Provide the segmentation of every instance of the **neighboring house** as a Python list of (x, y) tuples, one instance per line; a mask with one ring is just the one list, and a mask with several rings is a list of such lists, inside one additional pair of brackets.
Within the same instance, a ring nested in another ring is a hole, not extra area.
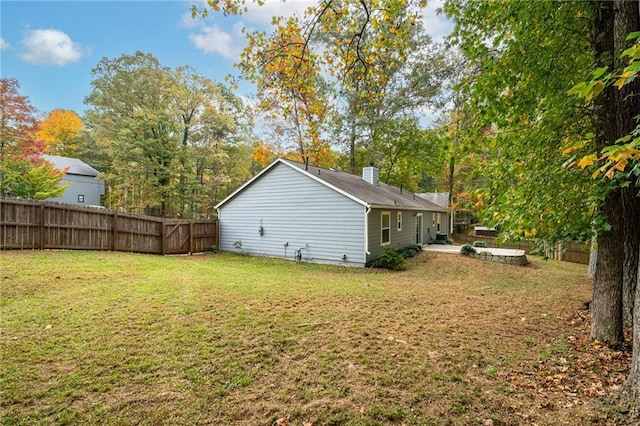
[(56, 169), (67, 169), (66, 174), (61, 180), (61, 184), (72, 183), (60, 197), (46, 199), (49, 201), (89, 206), (101, 206), (101, 197), (105, 192), (105, 188), (104, 181), (97, 179), (99, 172), (95, 169), (79, 159), (49, 155), (44, 155), (43, 158), (47, 161), (53, 164)]
[(449, 192), (430, 192), (428, 193), (417, 193), (417, 195), (431, 202), (436, 204), (444, 209), (448, 209), (449, 205)]
[(428, 243), (438, 237), (444, 240), (448, 227), (446, 210), (409, 192), (378, 181), (378, 170), (372, 166), (364, 168), (362, 177), (331, 169), (323, 169), (283, 159), (277, 159), (217, 205), (220, 223), (220, 249), (224, 251), (242, 251), (248, 254), (302, 260), (311, 262), (362, 266), (381, 255), (387, 247), (402, 247), (412, 244)]
[(423, 198), (439, 206), (447, 211), (449, 227), (450, 232), (453, 232), (453, 224), (451, 220), (452, 213), (449, 209), (449, 192), (432, 192), (428, 193), (417, 193), (418, 196)]

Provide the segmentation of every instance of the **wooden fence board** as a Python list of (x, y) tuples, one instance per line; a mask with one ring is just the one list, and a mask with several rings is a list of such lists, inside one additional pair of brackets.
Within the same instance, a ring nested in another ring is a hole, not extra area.
[(88, 250), (107, 250), (157, 254), (182, 254), (208, 251), (218, 247), (218, 220), (198, 220), (194, 221), (153, 218), (148, 216), (138, 216), (99, 209), (53, 203), (8, 199), (0, 199), (0, 249), (65, 249)]

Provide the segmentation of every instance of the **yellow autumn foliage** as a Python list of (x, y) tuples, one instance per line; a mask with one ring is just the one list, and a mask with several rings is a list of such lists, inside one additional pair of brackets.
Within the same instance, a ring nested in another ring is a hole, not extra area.
[(74, 140), (80, 131), (84, 130), (85, 126), (80, 117), (74, 111), (61, 109), (56, 109), (50, 113), (46, 119), (40, 123), (40, 127), (36, 134), (36, 138), (46, 142), (48, 153), (54, 155), (70, 156), (71, 157), (77, 155), (78, 147)]

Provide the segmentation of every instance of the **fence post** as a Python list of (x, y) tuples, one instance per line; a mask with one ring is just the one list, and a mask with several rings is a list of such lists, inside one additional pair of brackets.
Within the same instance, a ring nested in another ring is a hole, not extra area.
[(166, 239), (166, 230), (165, 232), (166, 224), (166, 220), (163, 219), (161, 222), (161, 254), (164, 255), (166, 254), (166, 248), (167, 244)]
[(39, 248), (40, 250), (44, 250), (45, 223), (45, 207), (44, 202), (40, 202), (40, 209), (39, 234)]
[(117, 210), (114, 210), (113, 214), (112, 233), (112, 249), (113, 251), (117, 251), (117, 247), (118, 221), (118, 215)]
[(193, 237), (194, 230), (194, 226), (193, 220), (190, 220), (189, 223), (189, 254), (192, 255), (194, 250), (193, 244), (194, 240), (194, 235)]

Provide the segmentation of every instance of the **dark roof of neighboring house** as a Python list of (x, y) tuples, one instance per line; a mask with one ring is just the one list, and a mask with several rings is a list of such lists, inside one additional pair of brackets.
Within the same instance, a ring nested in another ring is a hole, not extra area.
[(74, 158), (50, 155), (43, 155), (43, 158), (47, 161), (52, 163), (56, 169), (64, 169), (68, 168), (67, 174), (95, 177), (100, 173), (98, 171), (81, 160)]
[(325, 169), (288, 160), (277, 159), (252, 179), (216, 206), (217, 208), (228, 201), (262, 175), (278, 164), (283, 164), (293, 168), (321, 183), (367, 206), (381, 208), (412, 209), (426, 211), (447, 212), (443, 208), (408, 191), (380, 182), (374, 185), (367, 182), (360, 176), (353, 175), (339, 170)]
[(449, 192), (432, 192), (430, 193), (417, 193), (416, 195), (423, 198), (428, 200), (444, 208), (447, 208), (449, 204)]

